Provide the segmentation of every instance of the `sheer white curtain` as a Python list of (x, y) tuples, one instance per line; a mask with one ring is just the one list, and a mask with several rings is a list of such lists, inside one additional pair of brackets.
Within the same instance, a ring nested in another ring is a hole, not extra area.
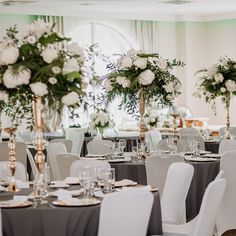
[(158, 43), (159, 23), (160, 22), (154, 21), (134, 21), (133, 24), (135, 37), (137, 42), (138, 47), (144, 51), (146, 53), (153, 53), (158, 52), (159, 47)]

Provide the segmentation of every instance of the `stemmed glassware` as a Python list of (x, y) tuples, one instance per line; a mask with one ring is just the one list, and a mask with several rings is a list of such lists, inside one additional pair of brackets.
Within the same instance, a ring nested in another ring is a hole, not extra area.
[(126, 140), (124, 139), (119, 139), (119, 143), (118, 141), (120, 149), (123, 154), (124, 152), (124, 150), (126, 146)]
[(112, 192), (115, 185), (115, 169), (113, 168), (108, 169), (106, 172), (105, 170), (104, 177), (104, 187), (103, 191), (104, 193), (108, 193)]

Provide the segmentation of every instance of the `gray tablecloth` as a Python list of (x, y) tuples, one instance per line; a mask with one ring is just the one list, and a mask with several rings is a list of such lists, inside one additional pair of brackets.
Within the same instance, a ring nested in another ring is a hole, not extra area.
[[(195, 217), (198, 213), (200, 208), (202, 199), (206, 188), (209, 183), (215, 178), (219, 171), (220, 165), (220, 161), (214, 162), (188, 162), (193, 165), (194, 169), (194, 174), (189, 191), (187, 196), (186, 205), (186, 214), (188, 221)], [(141, 184), (147, 184), (146, 176), (145, 163), (113, 163), (112, 166), (115, 170), (117, 180), (120, 180), (126, 178), (136, 181)]]
[[(3, 235), (6, 236), (97, 236), (100, 209), (100, 205), (79, 207), (53, 207), (49, 204), (36, 209), (30, 208), (6, 209), (2, 209), (3, 229)], [(159, 193), (155, 191), (154, 196), (154, 203), (148, 227), (148, 235), (162, 234), (162, 226)], [(0, 193), (0, 201), (10, 197), (9, 193)], [(23, 191), (18, 194), (27, 194), (31, 191)], [(49, 202), (56, 199), (49, 198)]]

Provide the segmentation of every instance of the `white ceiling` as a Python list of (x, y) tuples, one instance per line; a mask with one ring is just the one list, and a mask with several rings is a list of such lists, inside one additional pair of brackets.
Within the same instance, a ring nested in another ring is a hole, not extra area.
[(176, 0), (176, 4), (164, 3), (172, 0), (91, 0), (93, 1), (85, 0), (27, 0), (16, 0), (17, 2), (5, 0), (0, 0), (0, 13), (15, 14), (46, 15), (54, 15), (71, 16), (91, 18), (97, 18), (128, 19), (158, 20), (169, 21), (206, 21), (226, 19), (236, 19), (236, 0), (190, 0), (184, 4), (178, 4), (178, 1), (186, 1), (184, 0)]

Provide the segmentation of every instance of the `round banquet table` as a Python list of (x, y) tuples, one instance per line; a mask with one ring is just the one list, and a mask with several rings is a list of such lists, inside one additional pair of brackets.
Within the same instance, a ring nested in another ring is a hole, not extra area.
[[(191, 220), (198, 214), (201, 204), (204, 193), (207, 186), (216, 176), (218, 174), (220, 166), (220, 161), (216, 161), (212, 162), (186, 162), (193, 165), (194, 169), (194, 174), (186, 200), (186, 214), (187, 220)], [(146, 185), (147, 183), (145, 164), (143, 163), (112, 163), (111, 166), (115, 168), (116, 180), (129, 179), (136, 181), (141, 184)]]
[[(57, 198), (50, 197), (48, 205), (43, 205), (38, 208), (24, 208), (6, 209), (2, 209), (3, 235), (6, 236), (56, 236), (97, 236), (99, 220), (100, 204), (92, 206), (70, 207), (52, 207), (51, 202)], [(149, 222), (147, 235), (162, 235), (162, 224), (160, 202), (158, 191), (153, 193), (154, 197), (154, 203)], [(6, 200), (12, 198), (12, 193), (0, 193), (0, 200)], [(26, 189), (16, 194), (19, 195), (25, 195), (30, 193), (32, 189)], [(73, 185), (72, 189), (76, 189)]]

